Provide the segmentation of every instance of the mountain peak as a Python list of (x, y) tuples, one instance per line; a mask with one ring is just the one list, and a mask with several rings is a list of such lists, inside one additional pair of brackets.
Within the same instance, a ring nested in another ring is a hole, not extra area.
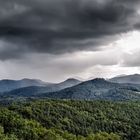
[(77, 79), (73, 78), (68, 78), (68, 79), (64, 81), (67, 82), (65, 81), (69, 82), (74, 82), (78, 81), (81, 82)]
[(107, 82), (104, 78), (96, 78), (90, 81), (97, 83), (102, 83)]
[(58, 83), (59, 86), (66, 87), (71, 87), (81, 83), (82, 82), (78, 80), (73, 78), (70, 78), (60, 83)]

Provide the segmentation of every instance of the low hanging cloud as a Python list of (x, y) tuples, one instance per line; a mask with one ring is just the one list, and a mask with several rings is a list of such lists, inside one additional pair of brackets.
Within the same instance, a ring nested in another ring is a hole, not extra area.
[(138, 10), (140, 6), (140, 1), (138, 0), (87, 0), (25, 0), (21, 1), (17, 0), (1, 0), (0, 3), (0, 59), (3, 60), (20, 58), (21, 57), (28, 53), (37, 53), (58, 54), (62, 54), (84, 50), (90, 50), (95, 51), (100, 49), (100, 46), (105, 45), (111, 42), (117, 38), (117, 35), (137, 29), (138, 29), (140, 23), (139, 18), (140, 18)]

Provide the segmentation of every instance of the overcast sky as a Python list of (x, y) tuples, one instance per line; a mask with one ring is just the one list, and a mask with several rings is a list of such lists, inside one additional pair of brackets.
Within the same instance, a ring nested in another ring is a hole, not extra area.
[(140, 73), (140, 0), (0, 0), (0, 79), (4, 79), (6, 78), (13, 79), (30, 78), (41, 79), (45, 81), (56, 82), (64, 80), (71, 77), (77, 78), (88, 79), (98, 77), (106, 77), (104, 78), (112, 77), (117, 75), (126, 74)]

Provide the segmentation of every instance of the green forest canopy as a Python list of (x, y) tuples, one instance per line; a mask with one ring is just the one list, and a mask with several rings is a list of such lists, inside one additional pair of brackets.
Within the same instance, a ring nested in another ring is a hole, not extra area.
[(140, 118), (139, 120), (140, 112), (140, 102), (122, 102), (100, 101), (83, 101), (61, 100), (49, 100), (36, 100), (25, 103), (14, 103), (10, 105), (6, 106), (1, 105), (0, 110), (0, 139), (3, 140), (122, 140), (140, 140)]

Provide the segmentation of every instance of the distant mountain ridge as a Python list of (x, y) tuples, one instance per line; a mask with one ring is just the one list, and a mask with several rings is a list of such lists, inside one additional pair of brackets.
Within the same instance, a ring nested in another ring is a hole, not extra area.
[(104, 79), (97, 78), (95, 79), (81, 83), (81, 84), (74, 86), (70, 88), (67, 88), (57, 92), (51, 93), (42, 94), (42, 97), (46, 97), (58, 99), (72, 99), (92, 100), (99, 99), (116, 100), (123, 100), (136, 99), (140, 99), (140, 86), (137, 85), (113, 83), (109, 82)]
[(10, 91), (15, 89), (20, 88), (31, 86), (45, 86), (50, 84), (51, 83), (44, 82), (40, 80), (36, 79), (29, 79), (25, 78), (25, 79), (18, 80), (14, 80), (6, 79), (0, 80), (0, 92)]
[(44, 86), (44, 82), (42, 85), (38, 85), (38, 83), (36, 87), (36, 85), (31, 86), (21, 87), (8, 91), (5, 92), (1, 95), (16, 96), (27, 96), (25, 97), (37, 95), (40, 93), (51, 92), (59, 91), (66, 88), (74, 86), (82, 82), (76, 79), (70, 78), (72, 79), (68, 79), (60, 83), (54, 84), (45, 84)]
[[(39, 98), (44, 98), (64, 99), (85, 100), (113, 100), (140, 100), (140, 84), (138, 84), (140, 75), (136, 74), (137, 75), (125, 75), (106, 80), (102, 78), (97, 78), (83, 82), (76, 79), (71, 78), (59, 83), (55, 83), (55, 84), (43, 82), (39, 80), (25, 79), (21, 80), (14, 88), (16, 89), (12, 89), (14, 84), (11, 87), (12, 87), (10, 91), (10, 87), (8, 85), (12, 81), (4, 81), (7, 85), (8, 89), (7, 91), (3, 92), (0, 93), (2, 99), (2, 97), (6, 98), (10, 97), (14, 97), (15, 99), (19, 97), (24, 98), (32, 97)], [(24, 84), (24, 87), (20, 87), (23, 86)], [(136, 82), (135, 80), (136, 77)]]
[(108, 80), (111, 82), (120, 83), (127, 83), (136, 84), (140, 84), (140, 74), (135, 74), (133, 75), (128, 75), (118, 76)]

